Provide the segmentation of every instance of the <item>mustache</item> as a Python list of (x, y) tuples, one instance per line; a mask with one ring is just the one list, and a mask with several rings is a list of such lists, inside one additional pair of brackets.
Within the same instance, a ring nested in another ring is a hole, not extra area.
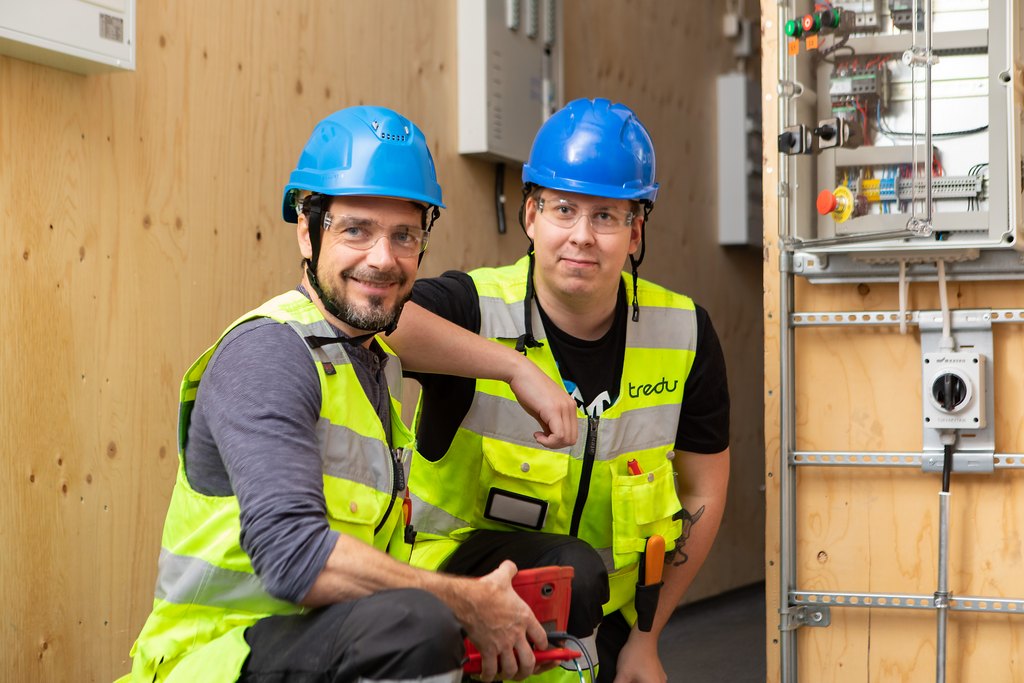
[(387, 272), (365, 268), (354, 268), (341, 271), (342, 278), (350, 278), (371, 284), (392, 284), (405, 285), (408, 279), (406, 275), (400, 271), (391, 272)]

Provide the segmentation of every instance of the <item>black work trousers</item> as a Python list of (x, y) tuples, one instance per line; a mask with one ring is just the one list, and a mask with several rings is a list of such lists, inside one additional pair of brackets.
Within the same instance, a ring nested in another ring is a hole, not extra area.
[(461, 680), (461, 664), (465, 654), (461, 627), (449, 609), (435, 596), (420, 590), (402, 589), (381, 592), (368, 597), (323, 607), (306, 614), (266, 617), (246, 630), (245, 638), (251, 650), (238, 681), (253, 683), (345, 683), (360, 681), (426, 681), (438, 683)]
[(609, 598), (608, 576), (603, 560), (589, 544), (575, 537), (537, 532), (507, 532), (483, 530), (473, 533), (452, 555), (442, 569), (448, 573), (472, 576), (483, 576), (494, 570), (506, 559), (513, 561), (519, 569), (549, 566), (570, 566), (574, 568), (570, 609), (567, 632), (581, 639), (591, 635), (597, 627), (597, 652), (600, 665), (597, 683), (614, 681), (618, 656), (629, 636), (631, 627), (619, 611), (603, 617), (602, 606)]

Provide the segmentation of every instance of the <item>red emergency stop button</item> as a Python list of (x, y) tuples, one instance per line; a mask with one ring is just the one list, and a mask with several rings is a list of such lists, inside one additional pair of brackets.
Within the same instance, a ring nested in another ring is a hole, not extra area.
[(835, 195), (832, 191), (825, 189), (820, 192), (817, 198), (816, 204), (818, 213), (824, 216), (832, 213), (838, 207), (838, 201)]
[(853, 194), (847, 186), (841, 185), (832, 190), (822, 190), (819, 194), (816, 201), (816, 208), (821, 216), (830, 216), (838, 223), (842, 223), (848, 220), (854, 215), (855, 201)]

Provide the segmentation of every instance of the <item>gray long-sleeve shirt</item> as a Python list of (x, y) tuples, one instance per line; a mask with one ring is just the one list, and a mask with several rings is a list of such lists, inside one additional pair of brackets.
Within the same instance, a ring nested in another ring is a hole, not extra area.
[[(236, 495), (241, 509), (241, 546), (248, 555), (265, 589), (276, 598), (297, 602), (304, 597), (323, 568), (338, 536), (327, 524), (319, 444), (315, 433), (320, 410), (321, 392), (316, 368), (304, 341), (287, 326), (266, 318), (245, 322), (230, 332), (215, 352), (201, 380), (191, 418), (185, 452), (185, 471), (191, 487), (202, 494), (218, 496)], [(390, 405), (383, 369), (388, 357), (374, 341), (369, 349), (347, 342), (346, 349), (366, 394), (389, 433)]]

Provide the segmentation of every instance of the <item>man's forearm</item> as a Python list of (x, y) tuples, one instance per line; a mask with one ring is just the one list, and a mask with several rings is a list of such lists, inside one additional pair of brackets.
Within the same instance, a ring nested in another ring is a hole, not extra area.
[(695, 578), (708, 555), (718, 532), (725, 506), (728, 478), (729, 450), (710, 455), (677, 453), (677, 468), (681, 480), (680, 497), (682, 508), (682, 533), (666, 561), (658, 605), (650, 635), (655, 641)]
[[(699, 515), (699, 521), (694, 524), (688, 538), (681, 544), (677, 543), (676, 549), (670, 561), (666, 561), (663, 578), (664, 584), (660, 592), (659, 601), (652, 632), (655, 636), (659, 635), (675, 609), (679, 605), (707, 557), (718, 531), (724, 507), (720, 501), (692, 499), (684, 504), (684, 514)], [(697, 508), (691, 511), (693, 505)]]
[(305, 606), (316, 607), (361, 598), (383, 590), (402, 588), (418, 588), (433, 593), (455, 611), (457, 597), (450, 595), (459, 592), (457, 586), (463, 579), (421, 570), (400, 562), (380, 550), (342, 534), (338, 539), (324, 567), (302, 601)]
[(404, 368), (412, 371), (475, 378), (493, 379), (508, 382), (514, 375), (516, 365), (525, 359), (511, 348), (485, 339), (428, 311), (415, 303), (409, 301), (403, 309), (398, 326), (392, 334), (385, 337), (385, 341), (400, 357)]
[(450, 609), (481, 653), (484, 678), (489, 679), (498, 674), (499, 679), (520, 679), (532, 673), (534, 665), (530, 642), (542, 649), (547, 647), (546, 633), (529, 607), (516, 593), (511, 583), (516, 571), (515, 565), (508, 560), (491, 573), (479, 578), (461, 577), (417, 569), (399, 562), (375, 548), (342, 534), (339, 538), (326, 564), (302, 602), (306, 606), (315, 607), (355, 599), (388, 589), (411, 588), (423, 590), (436, 596)]
[(404, 367), (415, 371), (499, 380), (507, 383), (524, 410), (537, 420), (541, 430), (533, 435), (541, 445), (553, 450), (574, 444), (578, 435), (575, 402), (567, 392), (527, 358), (509, 347), (486, 339), (453, 324), (410, 302), (403, 311), (398, 329), (385, 340), (400, 357)]

